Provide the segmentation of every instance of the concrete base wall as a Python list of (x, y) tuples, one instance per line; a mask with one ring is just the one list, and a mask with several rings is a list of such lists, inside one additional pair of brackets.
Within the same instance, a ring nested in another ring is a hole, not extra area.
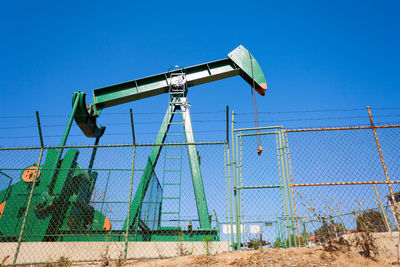
[[(16, 263), (45, 262), (57, 262), (61, 257), (65, 257), (72, 261), (80, 261), (101, 260), (106, 258), (113, 259), (124, 258), (125, 242), (28, 242), (23, 244), (22, 242)], [(207, 254), (207, 249), (209, 254), (215, 254), (232, 250), (229, 242), (208, 242), (208, 249), (206, 242), (128, 242), (127, 258), (149, 258), (172, 257), (184, 255), (198, 255)], [(0, 244), (0, 263), (8, 256), (4, 263), (8, 265), (12, 263), (17, 244), (5, 242)]]
[[(399, 232), (388, 233), (386, 232), (384, 233), (373, 233), (372, 236), (373, 236), (375, 245), (378, 247), (378, 253), (380, 253), (376, 257), (385, 262), (398, 262), (398, 254), (400, 254), (400, 246), (399, 248), (400, 240)], [(360, 252), (360, 248), (356, 247), (355, 243), (356, 235), (360, 235), (356, 233), (349, 235), (345, 236), (352, 246), (351, 249), (356, 252)]]

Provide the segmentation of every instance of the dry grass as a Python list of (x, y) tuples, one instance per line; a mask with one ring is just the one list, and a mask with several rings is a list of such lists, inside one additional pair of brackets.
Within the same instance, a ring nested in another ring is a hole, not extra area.
[(240, 267), (259, 266), (372, 266), (395, 266), (392, 264), (383, 262), (378, 260), (374, 260), (364, 257), (359, 253), (350, 251), (346, 246), (340, 246), (338, 250), (331, 252), (325, 251), (322, 247), (304, 248), (276, 249), (273, 248), (260, 250), (247, 250), (232, 252), (209, 256), (204, 255), (200, 256), (188, 256), (169, 259), (153, 260), (144, 260), (132, 262), (128, 262), (125, 266), (135, 266), (139, 267), (152, 266), (164, 266), (168, 267), (191, 266), (236, 266)]

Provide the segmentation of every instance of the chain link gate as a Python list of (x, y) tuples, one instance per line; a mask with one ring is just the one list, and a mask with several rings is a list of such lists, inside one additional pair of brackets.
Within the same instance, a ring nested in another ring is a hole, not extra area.
[[(233, 247), (276, 247), (285, 248), (295, 246), (307, 246), (321, 244), (326, 237), (346, 235), (362, 231), (383, 232), (399, 231), (399, 202), (400, 196), (398, 175), (399, 171), (399, 133), (400, 125), (374, 125), (369, 108), (370, 126), (294, 129), (285, 129), (280, 126), (234, 129), (234, 112), (232, 116), (232, 137), (230, 153), (233, 159), (227, 165), (231, 167), (232, 195), (227, 194), (227, 200), (231, 201), (231, 243)], [(258, 155), (256, 149), (260, 141), (263, 148), (262, 154)]]
[[(296, 222), (294, 214), (293, 195), (290, 185), (290, 175), (291, 169), (286, 137), (281, 126), (238, 129), (232, 129), (232, 134), (233, 176), (234, 205), (235, 213), (235, 245), (238, 249), (242, 246), (250, 247), (259, 246), (269, 246), (286, 248), (298, 245), (296, 229)], [(264, 149), (259, 156), (256, 151), (259, 139)]]

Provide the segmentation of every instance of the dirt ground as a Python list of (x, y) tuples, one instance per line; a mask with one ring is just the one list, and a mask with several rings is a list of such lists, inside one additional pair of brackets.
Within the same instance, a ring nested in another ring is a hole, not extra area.
[[(50, 262), (44, 266), (119, 266), (153, 267), (208, 266), (242, 266), (246, 267), (255, 266), (359, 266), (365, 267), (368, 266), (400, 266), (400, 235), (397, 231), (396, 233), (375, 233), (368, 235), (365, 233), (358, 233), (344, 236), (333, 240), (325, 244), (325, 249), (321, 246), (281, 249), (270, 248), (256, 249), (258, 250), (249, 249), (212, 255), (203, 255), (197, 256), (193, 255), (180, 257), (153, 259), (146, 258), (127, 260), (123, 260), (123, 256), (118, 260), (105, 257), (103, 260), (87, 262), (83, 261), (71, 261), (66, 257), (61, 257), (57, 262)], [(366, 255), (370, 255), (373, 258), (367, 258)]]
[[(343, 250), (332, 252), (326, 252), (320, 247), (315, 247), (307, 248), (302, 248), (278, 249), (271, 248), (260, 250), (247, 250), (231, 252), (208, 256), (204, 255), (200, 256), (188, 256), (165, 259), (147, 260), (145, 259), (123, 263), (123, 266), (133, 266), (137, 267), (158, 266), (172, 267), (187, 266), (277, 266), (372, 266), (400, 266), (400, 264), (388, 261), (384, 259), (375, 259), (377, 260), (368, 259), (355, 252)], [(118, 264), (110, 264), (115, 266)]]

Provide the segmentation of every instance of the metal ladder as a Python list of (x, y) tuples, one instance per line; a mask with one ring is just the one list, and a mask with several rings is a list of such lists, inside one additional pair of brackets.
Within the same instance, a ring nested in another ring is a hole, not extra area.
[[(164, 155), (163, 178), (162, 182), (163, 192), (162, 200), (163, 206), (161, 213), (161, 221), (163, 221), (163, 215), (170, 215), (169, 218), (173, 217), (177, 219), (176, 227), (180, 229), (180, 218), (181, 196), (182, 168), (183, 145), (179, 145), (175, 146), (164, 146)], [(183, 126), (184, 123), (183, 116), (180, 122), (170, 122), (169, 124), (170, 128), (179, 128), (173, 125), (181, 125), (180, 132), (167, 133), (166, 141), (168, 142), (168, 139), (172, 139), (176, 142), (183, 143), (184, 139)], [(186, 84), (180, 89), (173, 88), (173, 84), (170, 82), (169, 88), (170, 97), (171, 99), (170, 104), (175, 105), (181, 104), (175, 100), (187, 93), (186, 92)], [(174, 78), (184, 77), (184, 81), (186, 79), (182, 68), (180, 72), (170, 73), (170, 81)], [(175, 110), (174, 114), (182, 114), (182, 111)], [(174, 224), (171, 220), (169, 226)], [(171, 154), (172, 150), (175, 150), (173, 154)]]
[[(163, 193), (162, 199), (163, 205), (163, 209), (161, 212), (161, 220), (163, 220), (163, 215), (173, 215), (168, 218), (174, 217), (178, 220), (176, 226), (180, 228), (180, 218), (181, 196), (182, 168), (183, 145), (177, 145), (175, 146), (164, 146), (164, 152), (163, 177), (162, 181)], [(175, 140), (180, 139), (180, 143), (184, 141), (183, 132), (177, 133), (167, 133), (167, 139), (173, 139)], [(183, 124), (183, 122), (172, 122), (171, 125), (176, 125)], [(173, 225), (172, 221), (169, 225)], [(182, 113), (180, 112), (174, 112), (177, 113)]]

